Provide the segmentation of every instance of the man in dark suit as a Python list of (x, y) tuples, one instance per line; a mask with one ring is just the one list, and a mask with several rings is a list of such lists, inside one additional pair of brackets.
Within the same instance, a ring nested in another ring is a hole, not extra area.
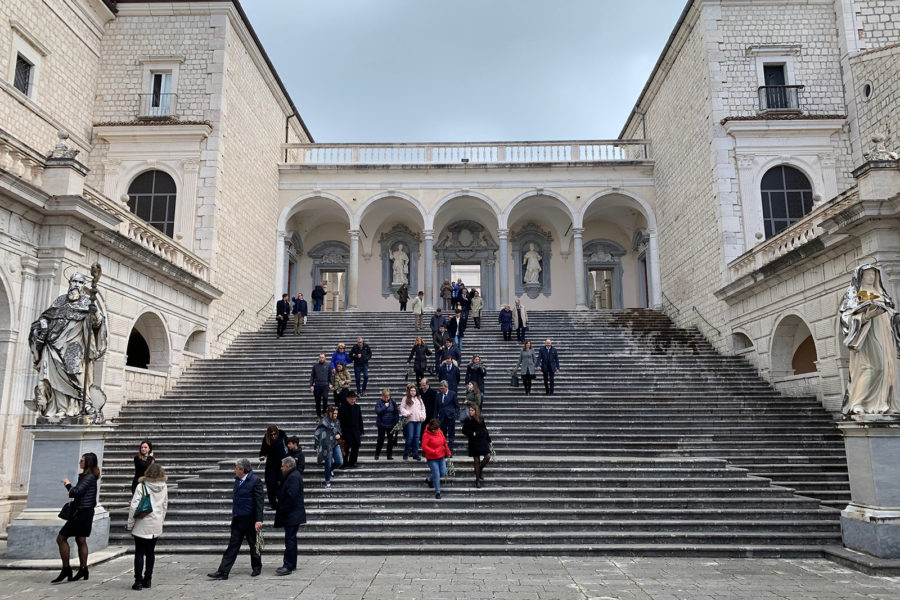
[(459, 415), (459, 406), (457, 393), (449, 388), (449, 382), (441, 379), (440, 386), (440, 391), (437, 395), (437, 417), (441, 423), (441, 429), (444, 434), (451, 452), (453, 451), (455, 435), (455, 425)]
[(276, 303), (277, 336), (279, 338), (283, 336), (289, 319), (290, 319), (292, 307), (288, 294), (283, 294), (282, 299)]
[(339, 469), (357, 468), (359, 450), (364, 432), (364, 426), (361, 408), (357, 403), (357, 394), (351, 389), (347, 395), (346, 402), (342, 403), (339, 409), (340, 432), (345, 442), (347, 453), (344, 464)]
[(425, 407), (426, 415), (425, 423), (427, 423), (437, 415), (437, 406), (436, 402), (437, 398), (437, 390), (431, 388), (427, 378), (422, 378), (419, 385), (419, 395)]
[(443, 362), (448, 357), (452, 359), (457, 366), (461, 363), (461, 353), (459, 347), (453, 344), (453, 340), (446, 340), (444, 348), (441, 349), (441, 361)]
[(442, 361), (441, 355), (445, 344), (450, 338), (449, 334), (444, 326), (445, 325), (440, 325), (437, 331), (434, 332), (433, 337), (433, 341), (435, 353), (435, 371), (439, 368)]
[(450, 390), (456, 392), (458, 389), (459, 382), (461, 375), (459, 368), (453, 364), (453, 360), (451, 356), (447, 356), (441, 366), (438, 375), (440, 379), (447, 382)]
[(285, 457), (281, 463), (282, 482), (278, 492), (278, 506), (275, 519), (274, 527), (284, 527), (285, 537), (285, 549), (282, 566), (276, 570), (275, 574), (280, 576), (287, 575), (294, 571), (297, 565), (297, 535), (299, 526), (306, 523), (303, 489), (303, 478), (293, 457)]
[(265, 489), (262, 479), (252, 472), (249, 459), (243, 458), (236, 461), (234, 470), (235, 482), (233, 490), (233, 503), (230, 541), (218, 568), (215, 572), (208, 574), (211, 579), (226, 580), (239, 552), (243, 539), (246, 538), (250, 548), (252, 569), (251, 576), (259, 576), (262, 567), (261, 558), (256, 548), (257, 534), (263, 526), (263, 507), (265, 500)]
[(557, 349), (553, 347), (551, 339), (545, 339), (545, 345), (541, 349), (538, 356), (538, 363), (536, 368), (542, 372), (545, 390), (545, 395), (553, 395), (554, 391), (554, 380), (555, 376), (559, 371), (559, 361)]

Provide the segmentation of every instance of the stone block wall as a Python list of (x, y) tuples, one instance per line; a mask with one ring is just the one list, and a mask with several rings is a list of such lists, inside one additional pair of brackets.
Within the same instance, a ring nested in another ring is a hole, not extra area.
[[(900, 151), (900, 42), (894, 45), (864, 53), (850, 59), (850, 63), (857, 85), (855, 92), (861, 145), (865, 152), (872, 150), (872, 137), (876, 134), (886, 135), (887, 140), (886, 144), (889, 150)], [(870, 86), (870, 95), (866, 97), (865, 85)]]
[(856, 0), (856, 9), (858, 29), (857, 35), (859, 36), (861, 44), (870, 49), (898, 43), (900, 39), (900, 4), (894, 0)]
[(167, 388), (167, 378), (165, 374), (131, 367), (125, 367), (124, 371), (125, 383), (125, 395), (130, 400), (151, 400), (157, 398), (165, 392)]
[[(57, 131), (63, 129), (71, 134), (70, 143), (85, 153), (90, 149), (91, 118), (100, 62), (102, 28), (95, 24), (80, 4), (61, 0), (17, 0), (0, 3), (0, 127), (43, 154), (50, 150), (57, 141)], [(13, 87), (13, 82), (9, 77), (19, 52), (36, 67), (32, 93), (26, 96)]]
[(768, 49), (774, 47), (797, 48), (791, 51), (792, 76), (794, 84), (806, 86), (800, 92), (800, 105), (805, 114), (845, 115), (840, 70), (840, 51), (834, 7), (830, 4), (798, 1), (778, 3), (721, 3), (721, 13), (718, 25), (721, 36), (718, 46), (720, 67), (725, 75), (722, 80), (721, 110), (728, 116), (755, 116), (759, 110), (758, 87), (763, 84), (758, 75), (756, 53), (747, 49)]

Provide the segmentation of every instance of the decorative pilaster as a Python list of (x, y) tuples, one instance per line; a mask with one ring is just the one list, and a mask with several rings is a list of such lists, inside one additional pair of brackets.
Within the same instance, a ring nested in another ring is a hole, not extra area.
[(573, 262), (575, 281), (575, 297), (576, 299), (575, 310), (587, 310), (585, 284), (584, 260), (583, 249), (583, 228), (573, 228), (573, 254), (574, 258)]
[(434, 265), (434, 254), (433, 250), (434, 234), (434, 230), (424, 230), (424, 278), (423, 287), (424, 293), (425, 311), (429, 312), (434, 310), (434, 277), (433, 273)]
[(179, 200), (179, 204), (176, 209), (177, 219), (175, 230), (175, 240), (182, 244), (188, 250), (193, 250), (193, 233), (195, 220), (198, 177), (200, 161), (195, 159), (182, 161), (183, 173), (183, 188)]
[(648, 229), (649, 236), (648, 247), (646, 254), (648, 265), (647, 264), (650, 281), (650, 291), (649, 295), (651, 308), (659, 309), (662, 305), (661, 284), (661, 279), (659, 263), (659, 251), (658, 234), (656, 228)]
[(499, 247), (498, 252), (499, 274), (499, 290), (498, 309), (506, 303), (510, 303), (509, 292), (509, 285), (508, 268), (509, 264), (508, 245), (508, 241), (509, 229), (498, 229), (498, 239)]
[(358, 287), (359, 265), (359, 230), (349, 230), (350, 239), (348, 279), (348, 295), (346, 311), (358, 311)]

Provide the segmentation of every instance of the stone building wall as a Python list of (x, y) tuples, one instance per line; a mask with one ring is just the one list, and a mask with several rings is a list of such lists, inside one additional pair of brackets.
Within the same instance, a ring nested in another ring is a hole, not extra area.
[(167, 378), (165, 374), (161, 373), (137, 369), (130, 367), (125, 367), (124, 371), (125, 385), (125, 393), (129, 400), (151, 400), (157, 398), (165, 392), (167, 387)]
[[(855, 90), (860, 138), (863, 150), (867, 152), (873, 150), (872, 137), (877, 134), (885, 136), (887, 149), (900, 152), (900, 41), (891, 46), (867, 52), (849, 59), (858, 86)], [(866, 96), (866, 85), (870, 86), (870, 95)]]
[(858, 26), (858, 34), (864, 47), (871, 49), (887, 45), (895, 44), (900, 38), (900, 4), (894, 0), (855, 0)]
[[(57, 141), (57, 131), (63, 129), (71, 134), (71, 142), (85, 154), (90, 148), (92, 110), (100, 63), (103, 14), (112, 17), (104, 8), (95, 13), (79, 10), (73, 3), (62, 0), (18, 0), (0, 3), (0, 129), (8, 131), (35, 150), (46, 153)], [(20, 51), (24, 58), (35, 65), (33, 88), (28, 97), (13, 87), (12, 78), (16, 57)]]

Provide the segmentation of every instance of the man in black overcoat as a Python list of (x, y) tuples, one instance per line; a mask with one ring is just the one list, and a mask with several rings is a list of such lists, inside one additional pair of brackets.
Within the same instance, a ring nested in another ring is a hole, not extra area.
[(303, 488), (303, 477), (297, 468), (296, 461), (291, 457), (285, 457), (281, 463), (282, 482), (278, 492), (278, 508), (276, 514), (274, 527), (284, 527), (285, 537), (285, 549), (282, 566), (276, 570), (275, 574), (280, 576), (287, 575), (297, 569), (297, 535), (299, 526), (306, 523)]
[(291, 316), (292, 306), (288, 294), (283, 294), (282, 299), (276, 303), (277, 336), (278, 338), (282, 337)]
[(357, 395), (352, 389), (347, 395), (346, 402), (341, 405), (338, 418), (341, 426), (341, 434), (345, 442), (347, 456), (344, 463), (341, 468), (353, 468), (357, 467), (359, 449), (361, 444), (361, 438), (364, 433), (363, 419), (360, 406), (356, 403)]

